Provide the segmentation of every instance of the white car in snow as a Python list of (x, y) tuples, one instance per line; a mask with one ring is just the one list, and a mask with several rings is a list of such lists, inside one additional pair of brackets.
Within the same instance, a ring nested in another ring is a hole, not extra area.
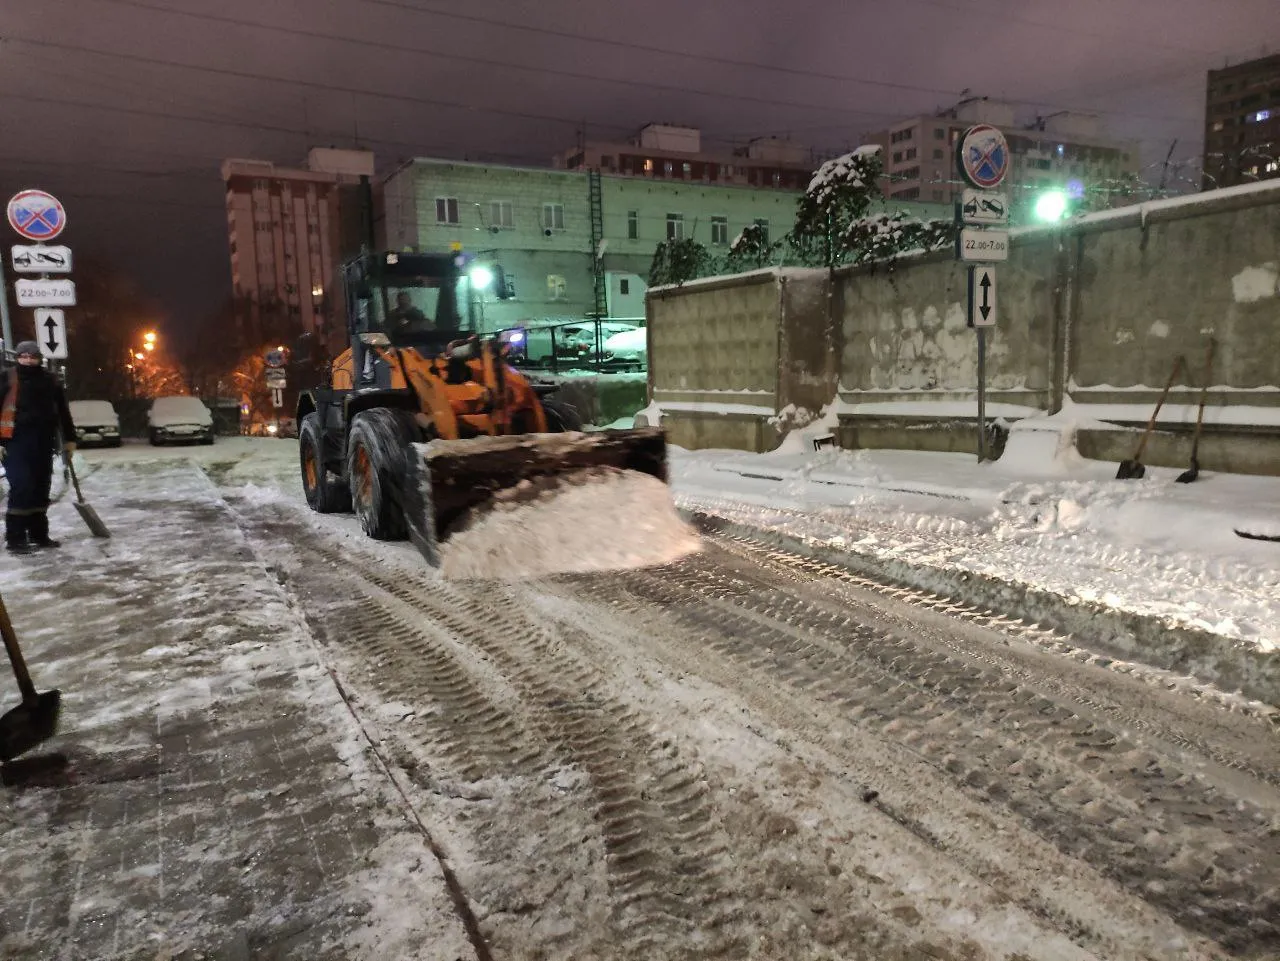
[(603, 346), (603, 366), (613, 370), (632, 371), (643, 371), (647, 365), (647, 337), (645, 328), (635, 328), (614, 334), (607, 339)]
[(149, 437), (151, 444), (158, 445), (172, 441), (198, 441), (204, 444), (214, 444), (214, 430), (212, 414), (207, 406), (198, 398), (190, 396), (169, 396), (156, 398), (153, 402), (148, 416), (150, 428)]
[(118, 447), (121, 443), (119, 417), (114, 407), (108, 400), (76, 400), (69, 403), (70, 410), (76, 430), (76, 443), (81, 447), (100, 446)]

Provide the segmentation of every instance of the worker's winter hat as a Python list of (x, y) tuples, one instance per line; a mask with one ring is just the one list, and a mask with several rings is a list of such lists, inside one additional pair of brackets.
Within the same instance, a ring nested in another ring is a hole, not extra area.
[(15, 354), (19, 355), (28, 354), (26, 355), (40, 356), (40, 349), (38, 343), (33, 340), (28, 340), (17, 343), (15, 350)]

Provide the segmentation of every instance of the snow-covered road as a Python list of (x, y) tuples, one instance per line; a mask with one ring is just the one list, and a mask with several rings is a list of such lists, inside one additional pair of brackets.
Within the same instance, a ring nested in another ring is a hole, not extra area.
[[(410, 547), (366, 541), (350, 518), (310, 514), (298, 493), (293, 443), (235, 440), (193, 450), (127, 449), (86, 454), (86, 489), (116, 536), (93, 542), (65, 504), (54, 512), (64, 552), (1, 561), (0, 574), (40, 682), (63, 688), (68, 710), (59, 742), (71, 772), (19, 780), (1, 852), (0, 948), (11, 958), (241, 957), (410, 958), (1156, 958), (1266, 957), (1280, 949), (1280, 737), (1268, 710), (1073, 646), (1017, 621), (894, 589), (709, 519), (690, 547), (665, 527), (667, 563), (591, 573), (581, 532), (562, 544), (527, 522), (553, 575), (501, 581), (448, 578), (427, 570)], [(905, 530), (938, 499), (951, 507), (895, 550), (924, 552), (930, 532), (972, 535), (992, 510), (960, 483), (880, 475), (870, 483), (916, 490), (859, 495), (860, 534)], [(800, 511), (802, 484), (834, 488), (821, 476), (769, 477), (786, 462), (730, 457), (739, 484), (789, 485), (796, 502), (718, 489), (717, 513), (785, 519), (791, 534), (851, 530), (852, 513)], [(677, 457), (681, 498), (710, 500), (708, 484), (726, 458)], [(598, 521), (579, 489), (569, 504), (582, 526)]]
[[(207, 706), (234, 695), (238, 669), (264, 671), (290, 700), (287, 710), (350, 747), (322, 761), (345, 816), (378, 805), (407, 817), (398, 834), (404, 852), (436, 843), (492, 958), (829, 958), (1074, 959), (1268, 957), (1280, 947), (1280, 741), (1270, 716), (1224, 697), (1196, 697), (1158, 672), (1056, 647), (1022, 623), (936, 605), (713, 524), (702, 531), (699, 549), (658, 566), (497, 582), (444, 578), (424, 568), (411, 548), (365, 541), (348, 518), (311, 515), (297, 493), (292, 443), (237, 441), (190, 453), (135, 450), (94, 455), (88, 490), (118, 535), (104, 550), (60, 519), (76, 578), (59, 584), (43, 555), (39, 590), (52, 606), (102, 590), (121, 598), (112, 557), (146, 569), (149, 598), (124, 627), (158, 636), (175, 617), (184, 627), (161, 672), (131, 648), (112, 655), (158, 694), (114, 704), (111, 690), (95, 691), (95, 717), (121, 718), (142, 731), (175, 713), (173, 686), (212, 649), (254, 641), (224, 625), (258, 626), (252, 659), (219, 658)], [(245, 922), (277, 958), (455, 958), (463, 925), (440, 873), (411, 869), (384, 846), (394, 830), (382, 822), (354, 839), (321, 885), (312, 878), (301, 901), (268, 884)], [(86, 805), (119, 803), (113, 786), (23, 792), (14, 827), (30, 850), (73, 789)], [(112, 931), (120, 950), (63, 955), (132, 959), (151, 931), (178, 920), (163, 896), (148, 919)], [(202, 870), (218, 877), (253, 833), (238, 837), (210, 826), (220, 857)], [(73, 642), (63, 640), (50, 684), (81, 684)], [(92, 831), (65, 824), (44, 853), (92, 845)], [(351, 920), (314, 921), (319, 904), (352, 905)], [(192, 814), (182, 783), (164, 782), (166, 803)], [(293, 794), (327, 796), (311, 772), (298, 772)], [(74, 746), (88, 735), (71, 709), (64, 740)], [(33, 662), (50, 648), (52, 624), (32, 639)], [(181, 916), (197, 932), (227, 907), (210, 904), (207, 917)], [(301, 916), (319, 933), (308, 939), (286, 923)], [(3, 576), (35, 580), (11, 559)], [(210, 525), (202, 547), (186, 531)], [(355, 712), (345, 716), (333, 676)], [(35, 895), (39, 872), (20, 874)]]

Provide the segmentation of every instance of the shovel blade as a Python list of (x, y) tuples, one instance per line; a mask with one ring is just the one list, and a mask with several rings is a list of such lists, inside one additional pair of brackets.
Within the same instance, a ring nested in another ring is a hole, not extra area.
[(1194, 482), (1198, 478), (1199, 472), (1199, 465), (1197, 460), (1193, 456), (1189, 469), (1180, 474), (1176, 479), (1176, 482), (1185, 484)]
[(82, 519), (94, 537), (103, 538), (110, 538), (110, 532), (93, 507), (85, 502), (75, 502), (75, 506)]
[(1134, 460), (1127, 460), (1120, 462), (1115, 479), (1140, 479), (1144, 477), (1145, 473), (1145, 466), (1138, 461)]
[(38, 694), (34, 700), (25, 701), (17, 707), (0, 716), (0, 762), (7, 762), (46, 741), (56, 734), (59, 720), (61, 695), (59, 691), (55, 690)]

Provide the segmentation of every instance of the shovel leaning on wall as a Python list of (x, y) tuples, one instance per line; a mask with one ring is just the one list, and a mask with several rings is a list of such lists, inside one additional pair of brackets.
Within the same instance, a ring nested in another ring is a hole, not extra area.
[(1184, 364), (1184, 358), (1180, 354), (1175, 360), (1171, 373), (1145, 429), (1142, 434), (1133, 458), (1119, 463), (1116, 479), (1141, 479), (1145, 474), (1145, 466), (1140, 462), (1150, 435), (1153, 430), (1160, 411), (1173, 384)]

